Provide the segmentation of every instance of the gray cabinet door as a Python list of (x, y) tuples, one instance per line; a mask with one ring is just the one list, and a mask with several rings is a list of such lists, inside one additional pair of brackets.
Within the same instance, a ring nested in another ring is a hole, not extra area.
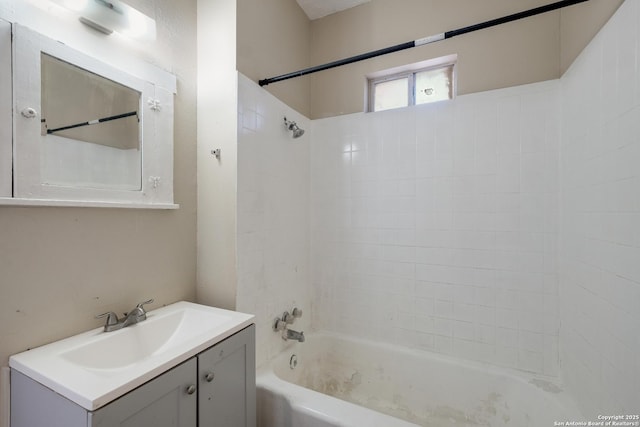
[(199, 395), (199, 427), (256, 427), (255, 348), (255, 326), (251, 325), (208, 350), (198, 355)]
[(12, 427), (87, 427), (87, 411), (64, 397), (14, 369), (11, 369), (11, 409), (10, 414)]
[(108, 405), (89, 414), (89, 426), (94, 427), (197, 427), (197, 382), (197, 358), (193, 358), (123, 396)]

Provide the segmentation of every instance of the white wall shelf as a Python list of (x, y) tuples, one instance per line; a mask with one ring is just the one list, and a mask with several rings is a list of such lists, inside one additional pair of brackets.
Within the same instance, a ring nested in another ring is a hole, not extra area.
[(157, 209), (166, 210), (172, 210), (179, 209), (179, 204), (166, 203), (145, 204), (121, 202), (75, 201), (39, 199), (4, 198), (0, 198), (0, 206), (15, 206), (34, 207), (38, 206), (43, 207), (64, 207), (113, 208)]

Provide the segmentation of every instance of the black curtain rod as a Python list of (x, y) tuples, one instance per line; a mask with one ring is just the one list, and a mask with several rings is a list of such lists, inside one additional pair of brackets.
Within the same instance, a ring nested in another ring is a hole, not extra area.
[(590, 0), (563, 0), (557, 2), (499, 18), (473, 25), (400, 44), (386, 48), (377, 50), (317, 66), (270, 78), (259, 80), (259, 85), (263, 86), (285, 80), (333, 68), (391, 53), (440, 41), (464, 34), (510, 22), (537, 15), (585, 2)]
[(49, 134), (60, 131), (86, 126), (100, 123), (109, 121), (116, 120), (132, 116), (137, 115), (137, 111), (132, 111), (134, 112), (130, 112), (116, 115), (102, 118), (84, 122), (66, 126), (53, 129), (48, 129), (46, 134)]

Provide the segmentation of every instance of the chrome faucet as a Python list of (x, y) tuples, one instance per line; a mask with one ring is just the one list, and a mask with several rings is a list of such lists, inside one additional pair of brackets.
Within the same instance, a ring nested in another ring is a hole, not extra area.
[(305, 340), (304, 333), (295, 331), (288, 328), (289, 325), (294, 323), (295, 319), (302, 317), (302, 309), (294, 308), (291, 313), (285, 311), (282, 316), (274, 319), (273, 330), (277, 332), (282, 330), (282, 339), (286, 341), (290, 339), (295, 340), (299, 342), (304, 342)]
[(305, 341), (304, 332), (298, 332), (287, 328), (286, 331), (286, 339), (284, 333), (283, 335), (283, 339), (287, 340), (291, 339), (296, 340), (301, 343)]
[(137, 304), (135, 308), (129, 312), (125, 314), (125, 318), (119, 320), (116, 313), (112, 312), (106, 312), (95, 317), (100, 318), (106, 317), (107, 319), (104, 328), (104, 332), (112, 332), (140, 322), (146, 320), (146, 312), (143, 307), (145, 305), (155, 301), (151, 298), (150, 300)]

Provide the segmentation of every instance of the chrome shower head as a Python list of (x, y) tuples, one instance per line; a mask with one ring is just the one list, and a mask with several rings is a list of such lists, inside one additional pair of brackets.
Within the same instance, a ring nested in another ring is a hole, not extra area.
[(298, 126), (295, 121), (288, 121), (286, 117), (284, 119), (285, 127), (289, 130), (293, 132), (293, 138), (296, 139), (302, 136), (305, 132), (305, 131)]
[(305, 132), (304, 130), (300, 128), (295, 125), (295, 129), (293, 129), (293, 138), (295, 139), (301, 137)]

